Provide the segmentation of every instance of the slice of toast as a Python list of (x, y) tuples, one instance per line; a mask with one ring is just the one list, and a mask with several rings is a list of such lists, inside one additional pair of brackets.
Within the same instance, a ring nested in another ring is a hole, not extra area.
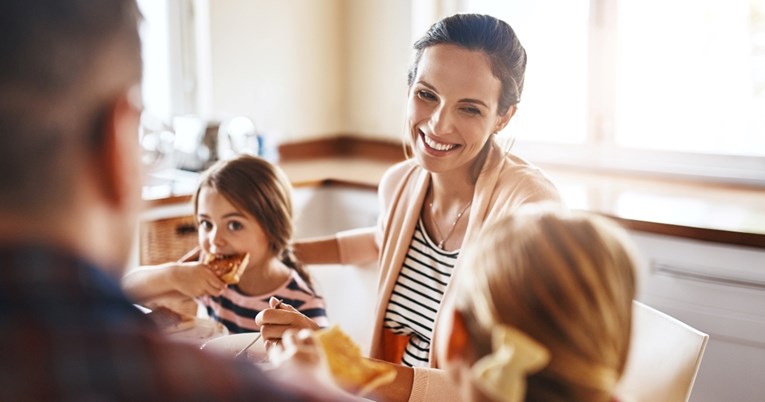
[(238, 283), (242, 275), (249, 263), (249, 253), (241, 255), (222, 256), (207, 254), (206, 253), (203, 261), (213, 272), (227, 284), (234, 284)]
[(374, 361), (363, 357), (359, 347), (348, 335), (336, 325), (329, 328), (320, 330), (315, 333), (315, 337), (325, 354), (334, 380), (340, 387), (351, 393), (362, 396), (382, 385), (392, 382), (396, 376), (396, 372), (394, 368), (386, 364)]

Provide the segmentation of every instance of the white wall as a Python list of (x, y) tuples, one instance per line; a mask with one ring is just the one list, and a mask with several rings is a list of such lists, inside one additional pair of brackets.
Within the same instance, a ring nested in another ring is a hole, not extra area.
[(227, 0), (223, 1), (199, 1), (205, 7), (197, 7), (210, 15), (205, 28), (207, 38), (197, 39), (205, 47), (199, 54), (209, 54), (206, 65), (200, 66), (202, 94), (210, 97), (201, 102), (203, 115), (218, 119), (237, 114), (248, 115), (273, 142), (282, 143), (347, 134), (396, 140), (401, 139), (406, 99), (406, 72), (411, 51), (411, 0), (390, 0), (383, 2), (372, 0)]
[(283, 142), (319, 136), (326, 133), (334, 133), (345, 130), (343, 84), (341, 80), (342, 56), (340, 0), (311, 1), (293, 0), (270, 1), (266, 0), (227, 0), (210, 2), (209, 7), (211, 96), (210, 115), (220, 118), (234, 114), (247, 115), (253, 119), (260, 130), (280, 136)]
[(407, 90), (406, 77), (412, 52), (411, 18), (412, 6), (410, 0), (346, 0), (347, 14), (346, 36), (348, 43), (347, 63), (348, 67), (347, 85), (348, 113), (348, 132), (366, 137), (400, 140), (403, 136)]

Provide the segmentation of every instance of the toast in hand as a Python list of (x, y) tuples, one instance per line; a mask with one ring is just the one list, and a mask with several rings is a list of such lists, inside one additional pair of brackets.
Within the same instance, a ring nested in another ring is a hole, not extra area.
[(394, 368), (386, 364), (374, 361), (363, 357), (359, 347), (353, 340), (336, 325), (329, 328), (317, 331), (314, 336), (326, 357), (334, 380), (343, 389), (356, 395), (363, 396), (375, 388), (393, 381), (397, 375)]
[(242, 274), (248, 265), (249, 263), (249, 253), (246, 254), (226, 256), (220, 255), (205, 254), (203, 261), (217, 276), (227, 284), (235, 284), (239, 282)]

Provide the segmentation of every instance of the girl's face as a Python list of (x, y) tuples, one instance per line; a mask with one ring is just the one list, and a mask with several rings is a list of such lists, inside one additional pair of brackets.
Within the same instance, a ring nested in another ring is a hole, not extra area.
[(200, 249), (209, 254), (228, 255), (250, 253), (251, 264), (256, 264), (271, 258), (268, 238), (260, 225), (254, 217), (239, 210), (220, 193), (210, 187), (203, 187), (199, 193), (197, 209), (197, 222), (199, 226), (198, 232)]
[(468, 169), (492, 134), (498, 131), (506, 125), (515, 109), (511, 107), (504, 116), (497, 116), (498, 102), (502, 83), (493, 75), (489, 60), (482, 52), (468, 50), (454, 45), (442, 44), (425, 49), (419, 62), (415, 79), (409, 91), (407, 116), (413, 152), (419, 163), (429, 171), (440, 173), (462, 168)]

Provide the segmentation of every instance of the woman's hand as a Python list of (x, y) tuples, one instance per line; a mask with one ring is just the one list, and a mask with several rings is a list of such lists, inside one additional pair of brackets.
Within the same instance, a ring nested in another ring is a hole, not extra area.
[(320, 328), (317, 323), (288, 304), (282, 303), (277, 299), (272, 297), (269, 302), (271, 307), (260, 312), (256, 317), (256, 324), (260, 326), (260, 331), (264, 340), (265, 350), (270, 350), (273, 346), (279, 344), (285, 332), (290, 329), (297, 331), (304, 329), (314, 331)]
[(169, 267), (170, 273), (170, 279), (177, 290), (187, 296), (194, 297), (209, 295), (219, 295), (225, 286), (225, 283), (204, 264), (200, 262), (195, 262), (176, 263)]

